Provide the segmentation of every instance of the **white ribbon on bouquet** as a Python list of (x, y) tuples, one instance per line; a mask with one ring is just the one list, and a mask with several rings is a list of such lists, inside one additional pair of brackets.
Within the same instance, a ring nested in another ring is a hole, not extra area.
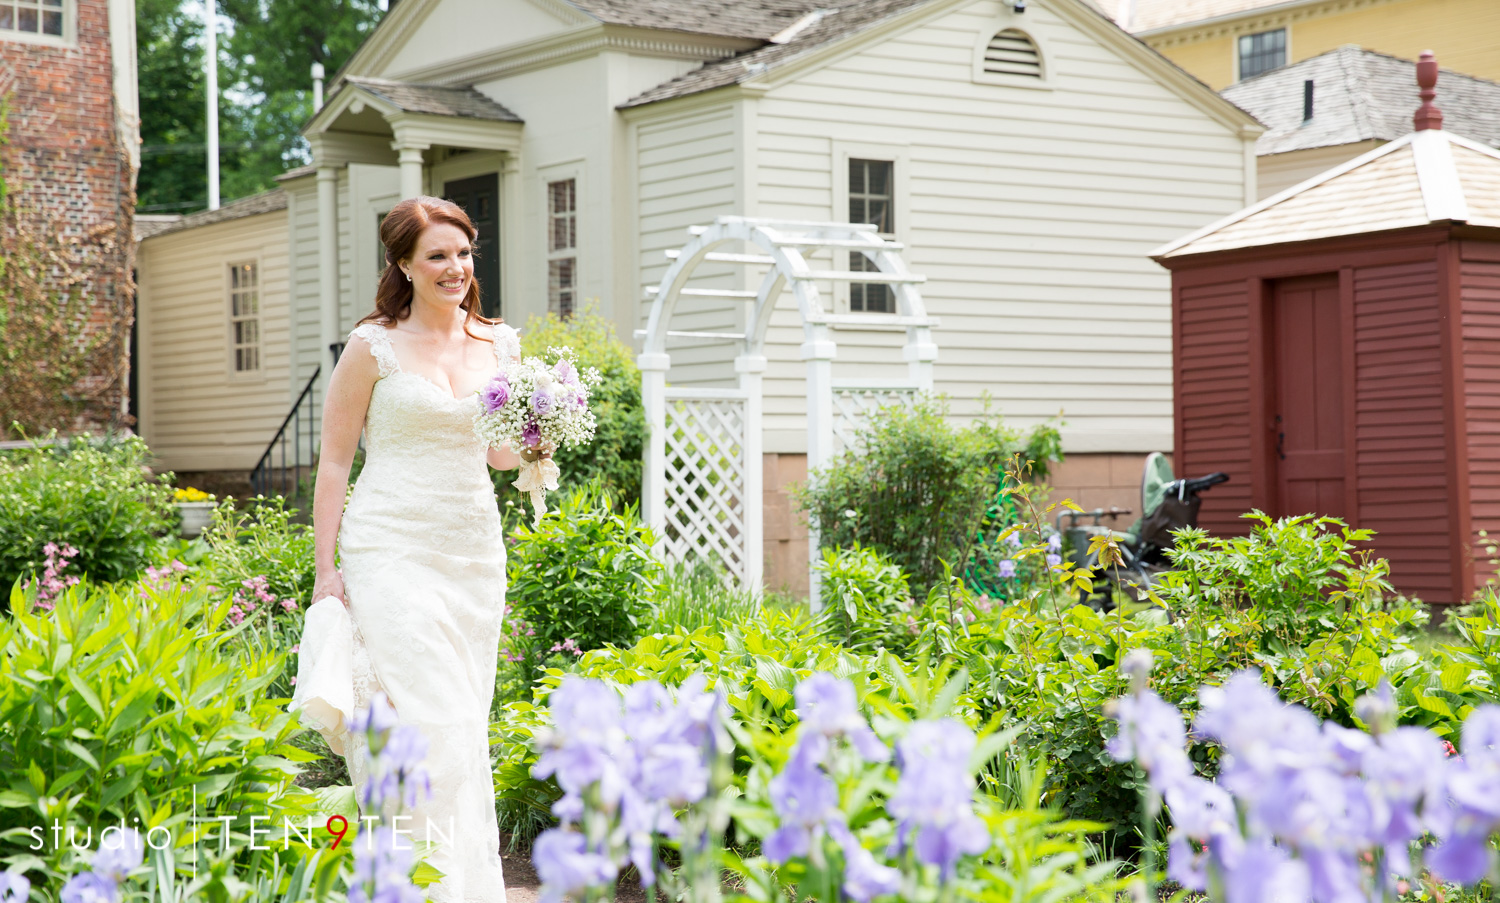
[(551, 457), (551, 450), (540, 447), (528, 447), (521, 450), (520, 455), (522, 460), (518, 479), (511, 484), (519, 490), (529, 494), (534, 510), (533, 526), (539, 525), (540, 521), (548, 510), (545, 501), (546, 491), (557, 491), (560, 469)]

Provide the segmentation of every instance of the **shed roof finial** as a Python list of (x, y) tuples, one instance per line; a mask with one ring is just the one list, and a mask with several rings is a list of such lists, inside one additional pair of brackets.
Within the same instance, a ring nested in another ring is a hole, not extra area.
[(1430, 50), (1422, 52), (1416, 67), (1418, 87), (1422, 103), (1414, 115), (1414, 125), (1416, 131), (1442, 128), (1443, 118), (1442, 112), (1434, 105), (1439, 69), (1434, 53)]

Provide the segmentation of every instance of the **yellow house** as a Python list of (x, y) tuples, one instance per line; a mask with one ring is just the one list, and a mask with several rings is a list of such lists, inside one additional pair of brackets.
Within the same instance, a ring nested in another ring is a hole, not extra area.
[(1500, 0), (1203, 0), (1093, 0), (1100, 9), (1125, 29), (1218, 91), (1245, 78), (1349, 44), (1407, 59), (1416, 59), (1423, 50), (1433, 50), (1446, 68), (1485, 79), (1500, 80)]

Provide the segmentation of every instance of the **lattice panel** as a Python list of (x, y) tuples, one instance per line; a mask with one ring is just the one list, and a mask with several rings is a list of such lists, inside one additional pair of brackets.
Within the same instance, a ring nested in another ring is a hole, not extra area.
[(835, 388), (833, 392), (834, 438), (839, 451), (858, 446), (857, 434), (868, 423), (871, 416), (878, 410), (896, 404), (911, 405), (916, 390), (908, 388)]
[(686, 563), (698, 558), (723, 567), (742, 585), (746, 580), (745, 519), (745, 401), (741, 400), (668, 399), (666, 407), (666, 521), (664, 547), (669, 559)]

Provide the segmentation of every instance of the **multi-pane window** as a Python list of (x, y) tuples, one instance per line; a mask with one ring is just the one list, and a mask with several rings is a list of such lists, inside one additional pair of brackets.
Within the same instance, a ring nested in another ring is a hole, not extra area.
[(60, 38), (64, 36), (64, 0), (0, 0), (0, 38), (7, 32), (28, 35), (52, 36)]
[(1286, 31), (1285, 28), (1253, 34), (1243, 35), (1238, 38), (1239, 62), (1239, 79), (1243, 80), (1286, 64)]
[(576, 180), (566, 179), (547, 183), (548, 213), (548, 265), (549, 271), (548, 288), (549, 310), (561, 317), (571, 316), (575, 308), (577, 288), (577, 261)]
[[(894, 163), (890, 161), (851, 159), (849, 163), (849, 222), (874, 224), (882, 235), (893, 237), (895, 231), (893, 194), (894, 188)], [(896, 309), (894, 294), (889, 285), (876, 283), (850, 283), (850, 311), (894, 313)], [(854, 250), (850, 255), (850, 270), (856, 272), (876, 272), (879, 268), (864, 254)]]
[(242, 263), (229, 266), (229, 308), (232, 369), (238, 373), (260, 371), (260, 314), (257, 267), (255, 263)]

